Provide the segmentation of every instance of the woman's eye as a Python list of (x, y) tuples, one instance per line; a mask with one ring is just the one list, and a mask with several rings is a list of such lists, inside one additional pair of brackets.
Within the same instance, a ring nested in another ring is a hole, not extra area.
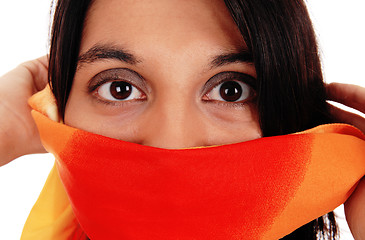
[(243, 102), (247, 100), (253, 96), (253, 92), (252, 88), (248, 85), (240, 81), (236, 80), (228, 80), (230, 81), (225, 81), (217, 85), (204, 96), (204, 100), (211, 100), (229, 102)]
[(129, 83), (124, 81), (114, 81), (112, 82), (108, 82), (101, 85), (97, 90), (97, 94), (102, 98), (106, 100), (113, 101), (121, 101), (134, 100), (138, 100), (145, 99), (145, 94), (140, 90), (136, 87)]

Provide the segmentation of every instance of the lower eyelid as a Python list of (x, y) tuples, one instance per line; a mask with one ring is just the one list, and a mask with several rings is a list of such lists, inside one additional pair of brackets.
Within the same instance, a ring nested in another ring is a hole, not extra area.
[(95, 97), (94, 99), (97, 103), (102, 104), (107, 106), (116, 107), (120, 107), (125, 108), (123, 107), (129, 106), (135, 104), (139, 104), (145, 101), (147, 99), (137, 99), (122, 101), (111, 101), (102, 99), (98, 97)]
[(206, 104), (216, 108), (223, 109), (230, 109), (237, 110), (235, 109), (242, 111), (240, 110), (246, 109), (250, 102), (228, 102), (218, 101), (206, 100), (202, 100), (203, 104)]

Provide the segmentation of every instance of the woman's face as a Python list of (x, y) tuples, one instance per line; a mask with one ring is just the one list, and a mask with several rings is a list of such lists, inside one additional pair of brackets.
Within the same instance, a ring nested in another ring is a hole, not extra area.
[(65, 113), (65, 123), (74, 127), (106, 136), (140, 144), (163, 148), (183, 148), (234, 143), (255, 139), (261, 136), (255, 102), (255, 80), (256, 74), (251, 55), (247, 53), (247, 48), (223, 1), (217, 0), (138, 0), (96, 0), (88, 12), (84, 29), (78, 66)]

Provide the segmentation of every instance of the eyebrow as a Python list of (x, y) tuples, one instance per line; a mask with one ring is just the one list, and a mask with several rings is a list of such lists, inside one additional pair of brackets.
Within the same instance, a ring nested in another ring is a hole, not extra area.
[(79, 69), (83, 67), (83, 65), (88, 64), (107, 59), (108, 60), (116, 60), (124, 62), (129, 64), (134, 65), (140, 62), (142, 62), (136, 58), (136, 57), (125, 49), (112, 45), (108, 44), (104, 45), (98, 44), (89, 49), (88, 51), (80, 55), (78, 59), (77, 68)]
[[(98, 61), (106, 60), (117, 60), (128, 64), (135, 65), (138, 63), (143, 62), (127, 50), (121, 47), (110, 44), (97, 44), (84, 53), (79, 56), (77, 65), (77, 69), (81, 68), (86, 64), (91, 64)], [(219, 67), (233, 63), (240, 62), (251, 64), (253, 63), (253, 56), (248, 50), (244, 49), (237, 52), (233, 52), (225, 53), (212, 57), (209, 65), (211, 69)]]
[(211, 68), (221, 67), (221, 66), (233, 63), (240, 62), (250, 64), (254, 63), (253, 62), (253, 56), (248, 50), (244, 49), (237, 52), (226, 53), (219, 55), (215, 56), (212, 58), (211, 65), (210, 63)]

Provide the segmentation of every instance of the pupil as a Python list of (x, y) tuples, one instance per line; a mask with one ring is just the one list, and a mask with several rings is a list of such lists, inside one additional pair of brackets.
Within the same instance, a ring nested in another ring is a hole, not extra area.
[(128, 98), (131, 95), (132, 91), (132, 85), (126, 82), (118, 81), (120, 82), (113, 82), (110, 87), (110, 91), (112, 96), (116, 99), (121, 100)]
[(223, 83), (220, 88), (220, 95), (225, 101), (232, 102), (237, 101), (242, 95), (242, 88), (240, 84), (234, 81), (228, 81), (224, 83)]

